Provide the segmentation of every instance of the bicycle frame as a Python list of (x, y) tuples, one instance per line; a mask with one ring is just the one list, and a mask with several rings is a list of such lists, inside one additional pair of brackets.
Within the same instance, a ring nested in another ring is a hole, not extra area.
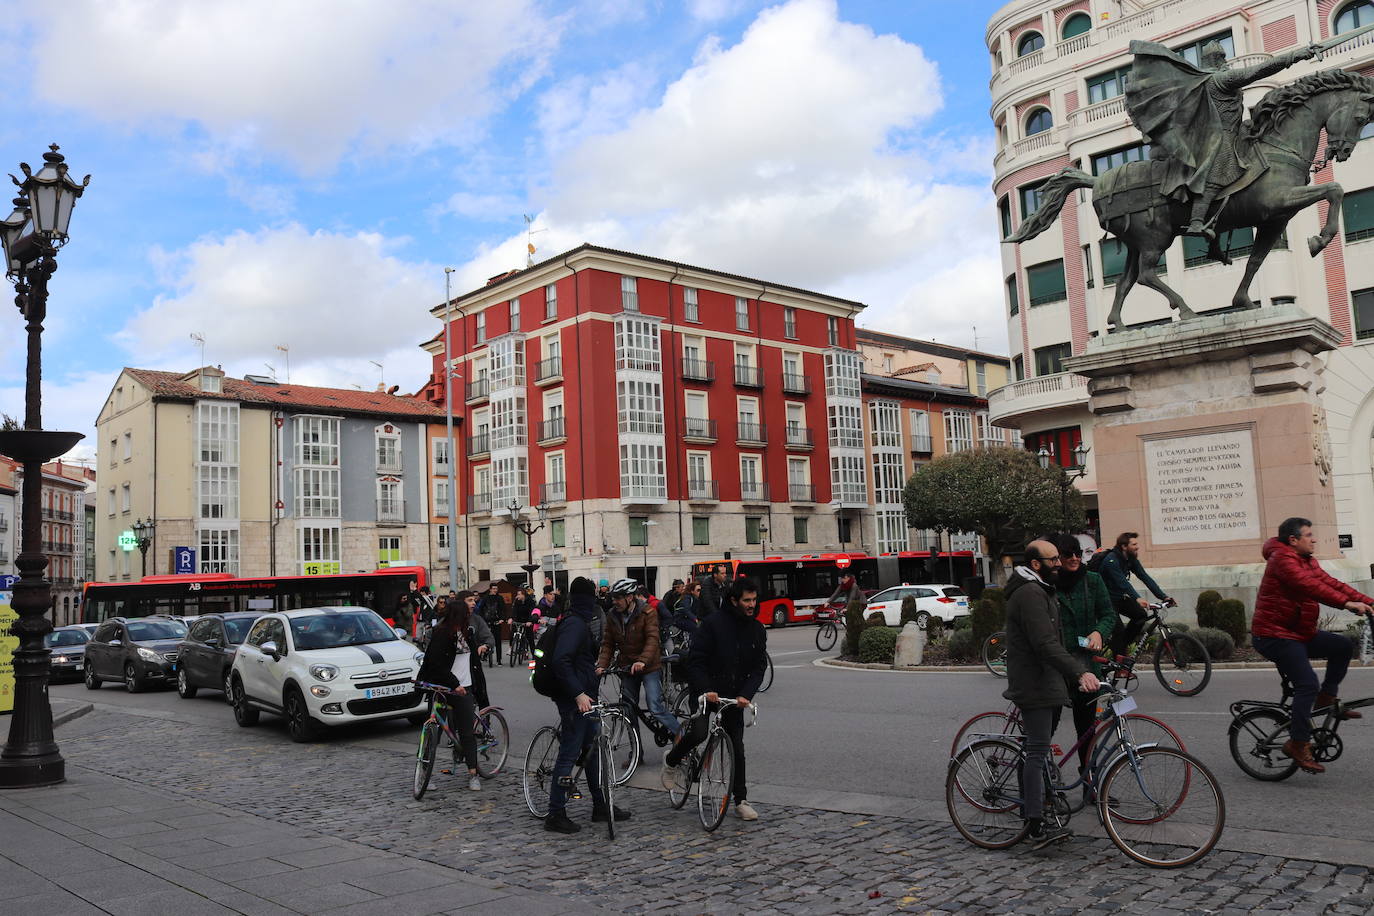
[[(460, 740), (450, 727), (448, 714), (452, 707), (446, 699), (453, 691), (440, 685), (423, 682), (416, 683), (417, 689), (433, 693), (434, 703), (429, 719), (439, 725), (443, 733), (448, 736), (454, 747), (460, 747)], [(478, 754), (494, 745), (496, 740), (482, 715), (489, 711), (503, 712), (503, 707), (489, 706), (476, 710), (473, 724), (482, 732), (477, 745)]]
[[(676, 736), (668, 732), (661, 722), (648, 710), (647, 705), (640, 705), (637, 696), (636, 703), (632, 706), (623, 700), (624, 695), (623, 690), (619, 693), (619, 705), (626, 712), (632, 723), (642, 722), (655, 737), (656, 744), (661, 747), (671, 743)], [(620, 678), (642, 676), (632, 674), (630, 668), (622, 666), (607, 669), (606, 674)], [(666, 709), (672, 710), (667, 691), (661, 685), (661, 693)], [(647, 701), (647, 691), (637, 691), (643, 695)], [(667, 656), (672, 659), (676, 660), (676, 656)]]

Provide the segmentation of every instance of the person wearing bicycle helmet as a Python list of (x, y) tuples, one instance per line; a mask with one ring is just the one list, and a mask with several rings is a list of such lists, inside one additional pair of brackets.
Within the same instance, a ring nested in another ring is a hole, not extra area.
[[(669, 711), (664, 700), (662, 681), (661, 633), (657, 610), (639, 595), (641, 588), (635, 580), (623, 577), (609, 588), (613, 606), (607, 616), (604, 636), (597, 662), (597, 674), (602, 674), (612, 666), (629, 668), (630, 672), (621, 676), (620, 686), (622, 701), (631, 712), (638, 707), (641, 685), (650, 714), (674, 737), (679, 733), (679, 723)], [(638, 731), (638, 718), (631, 714), (631, 722)]]
[[(1313, 757), (1311, 746), (1311, 713), (1314, 707), (1321, 710), (1338, 703), (1338, 691), (1353, 654), (1353, 643), (1347, 636), (1318, 629), (1319, 604), (1350, 610), (1359, 615), (1371, 615), (1374, 599), (1329, 576), (1314, 558), (1317, 543), (1309, 519), (1293, 517), (1281, 523), (1276, 537), (1268, 540), (1261, 549), (1266, 565), (1257, 596), (1251, 628), (1253, 648), (1272, 662), (1293, 686), (1290, 735), (1281, 750), (1308, 773), (1324, 773), (1325, 767)], [(1310, 662), (1310, 658), (1326, 658), (1325, 677), (1320, 684)], [(1361, 718), (1362, 713), (1337, 707), (1341, 720)]]

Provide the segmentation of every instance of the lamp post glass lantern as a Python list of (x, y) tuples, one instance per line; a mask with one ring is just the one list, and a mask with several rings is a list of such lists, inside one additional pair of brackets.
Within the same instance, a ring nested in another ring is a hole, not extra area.
[(65, 763), (55, 742), (47, 688), (50, 651), (44, 646), (44, 636), (53, 629), (48, 613), (52, 603), (51, 586), (44, 574), (49, 561), (42, 549), (41, 510), (42, 464), (69, 451), (83, 436), (79, 433), (42, 430), (42, 361), (41, 340), (47, 305), (49, 280), (56, 269), (56, 253), (66, 243), (72, 209), (89, 182), (89, 175), (80, 183), (72, 179), (56, 144), (43, 154), (44, 165), (35, 174), (26, 162), (19, 165), (24, 180), (14, 179), (19, 189), (12, 212), (0, 225), (6, 277), (15, 285), (15, 304), (25, 320), (26, 342), (25, 409), (22, 429), (0, 431), (0, 451), (23, 465), (21, 548), (15, 562), (21, 576), (14, 585), (11, 605), (18, 615), (11, 632), (20, 640), (14, 652), (14, 706), (6, 743), (0, 754), (0, 788), (36, 787), (65, 781)]
[(150, 518), (146, 520), (140, 519), (136, 521), (132, 528), (141, 554), (141, 560), (142, 576), (148, 576), (147, 563), (148, 552), (153, 543), (156, 531), (156, 523)]

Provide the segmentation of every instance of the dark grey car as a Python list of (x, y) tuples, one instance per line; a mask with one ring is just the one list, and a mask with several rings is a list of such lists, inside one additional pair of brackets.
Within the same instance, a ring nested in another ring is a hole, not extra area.
[(90, 632), (81, 625), (58, 627), (44, 636), (44, 646), (50, 650), (50, 681), (54, 682), (67, 679), (78, 680), (82, 677), (84, 665), (85, 647), (90, 637)]
[(168, 617), (151, 616), (138, 618), (114, 617), (103, 622), (86, 646), (84, 680), (88, 689), (98, 690), (104, 680), (121, 680), (129, 692), (138, 692), (153, 683), (170, 684), (175, 680), (174, 665), (178, 657), (179, 644), (187, 635), (186, 626)]
[(261, 612), (214, 613), (198, 617), (191, 622), (187, 638), (181, 642), (176, 667), (177, 688), (179, 696), (185, 699), (193, 698), (201, 687), (225, 691), (225, 702), (229, 701), (228, 680), (235, 653), (246, 637), (253, 622), (261, 616)]

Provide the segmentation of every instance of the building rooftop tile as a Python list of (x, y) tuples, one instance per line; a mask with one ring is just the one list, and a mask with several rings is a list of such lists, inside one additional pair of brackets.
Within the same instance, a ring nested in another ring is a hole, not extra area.
[(266, 384), (223, 376), (221, 392), (202, 391), (196, 381), (198, 370), (189, 374), (127, 367), (125, 371), (150, 389), (156, 398), (184, 400), (222, 400), (287, 408), (303, 408), (330, 412), (363, 414), (391, 417), (408, 417), (422, 420), (443, 417), (445, 412), (428, 402), (409, 395), (398, 395), (380, 391), (365, 391), (275, 383)]

